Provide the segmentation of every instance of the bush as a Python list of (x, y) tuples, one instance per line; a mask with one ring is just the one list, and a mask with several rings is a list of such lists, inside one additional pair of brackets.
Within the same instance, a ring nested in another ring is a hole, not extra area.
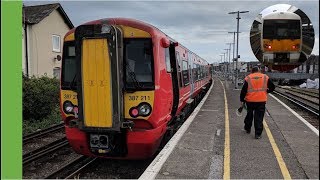
[(45, 76), (40, 78), (33, 77), (29, 78), (23, 77), (23, 120), (40, 120), (47, 117), (49, 115), (54, 111), (59, 104), (59, 80), (54, 78), (50, 78)]

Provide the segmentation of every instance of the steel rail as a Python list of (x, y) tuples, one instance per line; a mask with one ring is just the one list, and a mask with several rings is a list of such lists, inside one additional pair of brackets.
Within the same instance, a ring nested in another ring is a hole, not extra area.
[(84, 156), (85, 155), (80, 155), (79, 157), (70, 162), (71, 163), (66, 164), (59, 169), (55, 171), (46, 177), (44, 178), (47, 179), (54, 179), (58, 178), (61, 179), (61, 178), (65, 179), (69, 179), (73, 177), (89, 165), (93, 163), (97, 158), (93, 158)]
[[(289, 92), (291, 91), (286, 91), (286, 93), (291, 95), (292, 96), (302, 99), (305, 101), (306, 101), (316, 106), (319, 106), (319, 102), (318, 101), (316, 102), (310, 99), (308, 99), (306, 98), (296, 94), (297, 93), (299, 92), (292, 92), (294, 91)], [(300, 93), (303, 95), (305, 94)]]
[(23, 136), (23, 143), (25, 143), (35, 138), (38, 138), (43, 136), (49, 133), (58, 131), (63, 129), (64, 125), (64, 123), (60, 123), (60, 124), (55, 125), (45, 129), (29, 134), (30, 135)]
[(317, 116), (319, 116), (319, 110), (315, 109), (312, 107), (311, 107), (303, 102), (296, 99), (291, 98), (288, 96), (280, 92), (275, 91), (272, 93), (274, 93), (288, 100), (298, 106)]
[(319, 94), (314, 92), (308, 91), (302, 91), (296, 88), (286, 88), (279, 86), (276, 87), (279, 88), (290, 91), (299, 93), (315, 98), (319, 98)]
[(64, 136), (64, 138), (57, 140), (51, 143), (41, 147), (35, 150), (30, 152), (23, 155), (23, 165), (27, 164), (46, 155), (50, 153), (68, 145), (69, 144), (66, 138)]

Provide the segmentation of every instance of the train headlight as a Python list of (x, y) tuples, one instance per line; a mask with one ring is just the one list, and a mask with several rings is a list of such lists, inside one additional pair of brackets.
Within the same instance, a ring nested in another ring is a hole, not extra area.
[(293, 45), (292, 48), (295, 49), (299, 49), (300, 45), (301, 44), (295, 44), (297, 45)]
[(69, 114), (73, 112), (74, 106), (70, 101), (65, 101), (63, 105), (63, 109), (65, 113)]
[(146, 102), (143, 102), (139, 104), (139, 105), (135, 107), (131, 107), (129, 111), (129, 115), (134, 118), (138, 117), (139, 116), (146, 117), (150, 115), (152, 110), (151, 106), (150, 104)]
[(151, 111), (151, 107), (150, 104), (146, 103), (141, 103), (139, 107), (139, 115), (143, 116), (147, 116), (150, 115)]
[(268, 49), (271, 49), (273, 47), (271, 45), (267, 44), (265, 44), (264, 47)]
[(129, 115), (134, 118), (138, 117), (139, 113), (139, 111), (136, 107), (132, 107), (129, 111)]

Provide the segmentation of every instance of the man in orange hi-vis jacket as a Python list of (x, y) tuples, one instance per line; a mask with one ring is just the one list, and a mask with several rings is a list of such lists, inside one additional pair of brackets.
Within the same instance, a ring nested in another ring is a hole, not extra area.
[(245, 81), (241, 91), (240, 97), (240, 101), (244, 104), (245, 103), (247, 107), (247, 114), (244, 121), (245, 127), (244, 125), (244, 130), (250, 135), (253, 118), (254, 119), (255, 135), (255, 139), (260, 139), (263, 129), (263, 121), (265, 110), (265, 105), (267, 101), (267, 94), (275, 90), (275, 86), (266, 74), (261, 74), (259, 66), (252, 67), (252, 73), (245, 78)]

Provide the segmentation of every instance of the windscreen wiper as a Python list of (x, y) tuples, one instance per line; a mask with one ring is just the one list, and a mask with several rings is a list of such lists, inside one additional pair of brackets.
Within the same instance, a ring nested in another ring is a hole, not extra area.
[(77, 75), (75, 74), (72, 80), (69, 85), (70, 90), (75, 91), (76, 91), (77, 86), (73, 85), (75, 84)]
[(126, 69), (127, 69), (129, 73), (128, 73), (130, 78), (132, 79), (134, 83), (132, 84), (134, 84), (136, 88), (142, 88), (142, 85), (141, 87), (140, 83), (136, 78), (136, 76), (134, 72), (133, 72), (127, 62), (126, 65)]

